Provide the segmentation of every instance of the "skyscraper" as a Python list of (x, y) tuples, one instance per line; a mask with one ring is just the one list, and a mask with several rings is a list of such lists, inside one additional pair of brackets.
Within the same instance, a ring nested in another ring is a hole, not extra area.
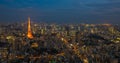
[(28, 17), (28, 28), (27, 37), (31, 39), (33, 38), (32, 31), (31, 30), (31, 26), (30, 17)]

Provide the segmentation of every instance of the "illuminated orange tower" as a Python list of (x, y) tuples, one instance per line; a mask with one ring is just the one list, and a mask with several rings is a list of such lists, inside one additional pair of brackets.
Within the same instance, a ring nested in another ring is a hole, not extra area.
[(32, 32), (31, 29), (30, 17), (28, 17), (28, 28), (27, 37), (31, 39), (33, 38)]

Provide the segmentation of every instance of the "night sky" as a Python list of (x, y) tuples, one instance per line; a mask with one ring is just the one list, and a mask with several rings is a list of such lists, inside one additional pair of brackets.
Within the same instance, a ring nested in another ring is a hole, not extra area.
[(38, 22), (53, 23), (107, 23), (120, 24), (120, 0), (0, 0), (0, 22), (22, 22), (26, 21), (28, 16), (30, 16), (32, 21)]

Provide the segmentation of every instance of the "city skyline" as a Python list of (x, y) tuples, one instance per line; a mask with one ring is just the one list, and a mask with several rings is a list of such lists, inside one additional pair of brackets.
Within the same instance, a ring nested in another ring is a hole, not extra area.
[(120, 0), (0, 0), (0, 63), (120, 63), (120, 24), (119, 20), (120, 12)]
[(105, 23), (120, 24), (119, 21), (120, 11), (120, 1), (118, 0), (113, 1), (111, 0), (89, 0), (91, 1), (87, 0), (86, 1), (82, 0), (59, 0), (61, 1), (53, 0), (35, 0), (37, 1), (31, 0), (9, 0), (1, 0), (0, 3), (0, 22), (22, 22), (27, 20), (25, 19), (29, 16), (31, 17), (32, 21), (37, 22), (54, 23), (91, 23), (89, 24), (94, 23), (100, 24), (98, 23)]
[(0, 62), (5, 63), (28, 63), (119, 63), (120, 56), (120, 49), (119, 51), (120, 45), (120, 30), (119, 26), (115, 25), (107, 24), (82, 24), (76, 25), (72, 24), (60, 25), (54, 24), (30, 23), (30, 18), (28, 17), (27, 25), (26, 23), (17, 23), (6, 25), (8, 24), (1, 25), (0, 23), (0, 53), (1, 59), (0, 57)]

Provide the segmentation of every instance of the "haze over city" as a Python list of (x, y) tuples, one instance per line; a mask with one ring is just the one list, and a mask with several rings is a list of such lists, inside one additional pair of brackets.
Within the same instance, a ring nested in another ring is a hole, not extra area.
[(28, 20), (26, 19), (29, 15), (32, 19), (32, 21), (42, 22), (53, 23), (84, 23), (106, 23), (119, 24), (120, 8), (120, 0), (0, 0), (0, 22), (21, 22)]

